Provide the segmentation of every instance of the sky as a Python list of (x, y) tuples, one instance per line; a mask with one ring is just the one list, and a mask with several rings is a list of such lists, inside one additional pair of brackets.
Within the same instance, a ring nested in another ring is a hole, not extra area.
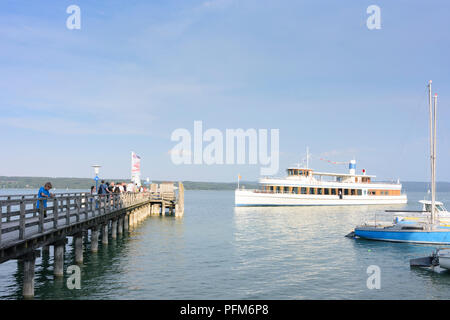
[[(285, 168), (302, 161), (308, 146), (311, 154), (310, 167), (320, 171), (348, 172), (346, 164), (330, 164), (320, 158), (342, 163), (356, 158), (358, 173), (363, 169), (381, 180), (429, 181), (429, 131), (427, 93), (427, 81), (433, 79), (433, 92), (438, 94), (437, 157), (437, 181), (450, 181), (450, 78), (449, 1), (321, 0), (264, 0), (100, 1), (74, 0), (47, 1), (1, 0), (0, 5), (0, 127), (1, 141), (0, 176), (94, 177), (93, 164), (101, 165), (100, 176), (107, 178), (129, 178), (131, 150), (141, 157), (142, 178), (151, 180), (236, 181), (238, 174), (246, 181), (256, 181), (260, 175), (261, 164), (222, 165), (174, 164), (170, 152), (178, 142), (171, 141), (171, 134), (180, 127), (194, 133), (194, 121), (202, 121), (204, 130), (213, 128), (225, 133), (227, 129), (279, 129), (279, 177), (285, 174)], [(366, 24), (370, 4), (380, 6), (381, 29), (370, 30)], [(67, 29), (66, 22), (71, 15), (65, 11), (71, 4), (80, 7), (80, 29)]]

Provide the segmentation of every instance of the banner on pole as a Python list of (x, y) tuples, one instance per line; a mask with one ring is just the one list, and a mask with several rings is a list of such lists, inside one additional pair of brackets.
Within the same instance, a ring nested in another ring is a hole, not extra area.
[(140, 157), (135, 154), (137, 153), (132, 152), (131, 157), (131, 180), (139, 186), (141, 186), (140, 173), (141, 175), (140, 168), (140, 161), (141, 161)]

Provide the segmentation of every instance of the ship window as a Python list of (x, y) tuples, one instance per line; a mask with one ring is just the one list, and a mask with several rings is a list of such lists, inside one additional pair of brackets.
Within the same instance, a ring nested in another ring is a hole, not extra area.
[(327, 195), (331, 194), (330, 193), (330, 189), (329, 188), (325, 188), (324, 190), (324, 194)]
[(331, 195), (336, 195), (337, 194), (336, 189), (331, 189)]
[(301, 194), (307, 194), (307, 191), (305, 187), (302, 187), (301, 190)]
[(310, 188), (309, 190), (309, 194), (315, 194), (315, 188)]
[(355, 193), (356, 190), (355, 189), (351, 189), (351, 195), (356, 195), (356, 191)]
[(293, 187), (293, 192), (294, 194), (298, 194), (298, 187)]
[(361, 196), (362, 194), (362, 190), (360, 189), (357, 190), (357, 195)]
[(289, 187), (284, 187), (283, 192), (285, 193), (289, 193)]
[(348, 189), (344, 189), (344, 195), (348, 195), (349, 194), (349, 190)]
[(317, 194), (320, 195), (324, 194), (323, 193), (323, 189), (322, 188), (318, 188), (317, 190)]

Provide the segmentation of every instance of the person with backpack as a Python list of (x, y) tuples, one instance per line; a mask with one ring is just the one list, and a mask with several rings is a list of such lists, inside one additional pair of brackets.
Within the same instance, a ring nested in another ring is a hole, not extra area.
[(106, 195), (112, 193), (109, 190), (108, 185), (104, 183), (106, 182), (103, 180), (102, 179), (101, 184), (98, 189), (98, 195), (102, 195), (100, 196)]

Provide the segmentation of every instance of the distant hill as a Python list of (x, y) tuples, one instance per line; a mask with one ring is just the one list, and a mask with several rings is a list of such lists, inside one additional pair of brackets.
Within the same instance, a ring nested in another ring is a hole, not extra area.
[[(430, 189), (430, 183), (428, 182), (402, 182), (402, 183), (404, 190), (409, 191), (413, 191), (413, 192), (417, 191), (426, 192)], [(436, 188), (438, 192), (450, 192), (450, 182), (437, 182), (436, 184)]]
[[(66, 178), (44, 177), (12, 177), (0, 176), (0, 188), (17, 189), (35, 189), (50, 181), (55, 189), (88, 189), (95, 184), (94, 180), (90, 178)], [(234, 190), (237, 186), (236, 182), (231, 183), (223, 182), (208, 182), (182, 181), (186, 190)], [(405, 191), (420, 192), (426, 192), (429, 188), (429, 183), (425, 182), (416, 182), (410, 181), (408, 182), (402, 182)], [(440, 192), (450, 192), (450, 182), (437, 182), (437, 190)], [(243, 181), (239, 184), (247, 189), (253, 189), (258, 187), (258, 183), (250, 181)], [(130, 182), (130, 179), (105, 179), (106, 181), (123, 182)], [(156, 181), (152, 181), (152, 183), (160, 183), (165, 181)]]
[[(47, 182), (51, 182), (54, 189), (90, 189), (91, 186), (95, 185), (95, 181), (90, 178), (73, 178), (39, 177), (12, 177), (0, 176), (0, 188), (7, 189), (36, 189), (43, 185)], [(234, 190), (238, 184), (235, 183), (227, 183), (205, 182), (183, 181), (183, 184), (186, 190)], [(245, 181), (240, 184), (246, 188), (257, 188), (257, 182), (245, 182)], [(130, 179), (105, 179), (105, 181), (124, 182), (129, 183)], [(157, 181), (155, 180), (151, 183), (160, 183), (166, 181)]]

